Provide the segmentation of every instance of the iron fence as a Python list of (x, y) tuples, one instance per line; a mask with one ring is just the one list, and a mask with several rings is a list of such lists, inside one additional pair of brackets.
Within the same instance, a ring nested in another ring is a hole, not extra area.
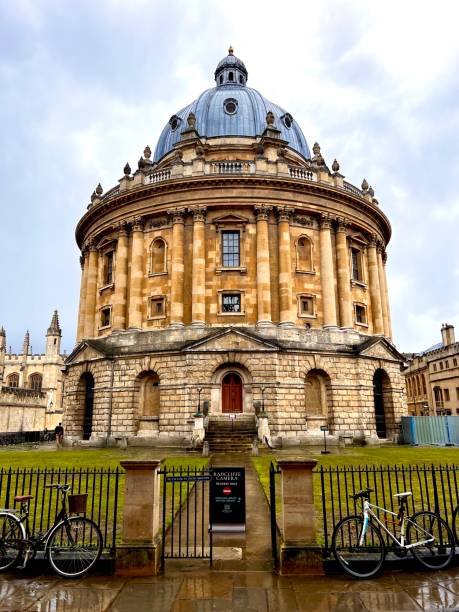
[[(333, 527), (345, 516), (361, 512), (361, 505), (349, 496), (366, 488), (372, 489), (371, 502), (396, 513), (398, 509), (397, 499), (393, 497), (398, 492), (411, 491), (412, 495), (407, 498), (409, 515), (424, 509), (429, 510), (441, 515), (452, 527), (456, 509), (459, 503), (459, 466), (451, 465), (413, 465), (409, 466), (357, 466), (321, 467), (314, 472), (315, 499), (320, 501), (317, 508), (320, 518), (317, 525), (318, 537), (326, 552), (330, 550)], [(378, 517), (384, 522), (387, 517), (381, 512), (377, 511)], [(388, 546), (392, 544), (386, 536)]]
[(0, 445), (5, 446), (19, 444), (36, 444), (44, 442), (50, 442), (55, 440), (55, 433), (47, 431), (23, 431), (21, 432), (0, 432)]
[(61, 498), (58, 490), (46, 488), (48, 484), (70, 484), (72, 494), (86, 493), (88, 497), (85, 515), (99, 525), (103, 537), (104, 551), (114, 554), (121, 524), (121, 516), (123, 501), (122, 495), (124, 478), (124, 471), (118, 468), (114, 469), (50, 469), (30, 468), (6, 469), (0, 468), (0, 508), (18, 508), (20, 504), (15, 504), (14, 497), (18, 495), (32, 495), (29, 516), (31, 533), (45, 533), (53, 523), (61, 508)]

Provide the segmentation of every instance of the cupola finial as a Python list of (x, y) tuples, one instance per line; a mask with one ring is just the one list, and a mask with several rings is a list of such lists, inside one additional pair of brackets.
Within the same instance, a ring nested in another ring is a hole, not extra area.
[(234, 51), (233, 47), (231, 44), (228, 49), (228, 53), (229, 55), (233, 55)]

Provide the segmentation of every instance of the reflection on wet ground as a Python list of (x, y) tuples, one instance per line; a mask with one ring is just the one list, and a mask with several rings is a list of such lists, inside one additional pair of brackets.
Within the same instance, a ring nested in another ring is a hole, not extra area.
[(2, 575), (0, 579), (0, 611), (5, 612), (35, 611), (40, 612), (82, 611), (101, 612), (108, 610), (118, 612), (169, 611), (242, 611), (246, 612), (347, 611), (352, 612), (375, 611), (434, 610), (450, 611), (459, 610), (459, 568), (433, 573), (387, 573), (376, 579), (365, 581), (353, 581), (344, 576), (278, 576), (262, 571), (229, 572), (204, 569), (197, 564), (184, 568), (173, 568), (163, 576), (127, 579), (111, 576), (92, 576), (73, 581), (60, 579), (53, 576), (20, 577), (16, 574)]

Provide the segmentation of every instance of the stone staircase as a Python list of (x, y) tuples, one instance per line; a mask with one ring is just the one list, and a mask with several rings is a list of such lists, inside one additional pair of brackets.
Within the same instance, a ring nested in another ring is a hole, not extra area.
[(253, 441), (257, 434), (254, 418), (252, 415), (245, 416), (237, 415), (236, 419), (231, 421), (226, 417), (209, 417), (209, 422), (206, 432), (205, 441), (209, 443), (209, 450), (216, 453), (235, 452), (246, 452), (251, 450)]

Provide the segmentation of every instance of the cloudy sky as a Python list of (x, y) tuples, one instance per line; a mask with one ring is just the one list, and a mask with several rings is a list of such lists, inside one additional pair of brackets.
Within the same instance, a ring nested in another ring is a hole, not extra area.
[(105, 189), (115, 185), (127, 160), (133, 168), (147, 143), (153, 148), (167, 119), (212, 84), (214, 68), (231, 43), (248, 68), (250, 85), (288, 110), (302, 127), (310, 146), (317, 140), (328, 163), (337, 158), (347, 179), (358, 186), (366, 176), (394, 228), (389, 249), (388, 272), (395, 342), (400, 350), (415, 352), (439, 341), (441, 322), (459, 323), (459, 197), (456, 191), (459, 173), (459, 38), (457, 34), (458, 2), (360, 1), (283, 2), (142, 0), (0, 0), (0, 205), (0, 324), (4, 324), (12, 350), (20, 350), (26, 328), (30, 329), (34, 352), (43, 351), (44, 335), (54, 309), (59, 309), (66, 351), (74, 346), (80, 273), (74, 228), (99, 180)]

